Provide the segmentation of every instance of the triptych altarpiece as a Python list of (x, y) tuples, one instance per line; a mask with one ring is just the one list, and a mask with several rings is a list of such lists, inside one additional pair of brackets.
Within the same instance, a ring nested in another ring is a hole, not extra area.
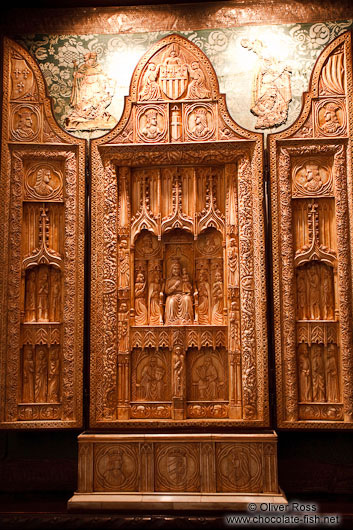
[[(211, 63), (196, 45), (181, 36), (171, 34), (152, 46), (136, 65), (121, 120), (109, 133), (88, 143), (63, 131), (55, 122), (41, 72), (32, 57), (16, 43), (5, 40), (2, 125), (1, 232), (1, 426), (8, 429), (82, 427), (85, 194), (85, 158), (89, 154), (91, 179), (90, 346), (90, 428), (101, 434), (83, 434), (79, 439), (79, 492), (177, 492), (227, 494), (279, 495), (276, 458), (276, 436), (263, 430), (269, 427), (268, 343), (273, 333), (275, 340), (278, 426), (283, 427), (329, 428), (353, 426), (352, 279), (350, 222), (353, 214), (351, 172), (352, 78), (350, 33), (345, 33), (329, 44), (316, 63), (300, 117), (289, 129), (269, 136), (272, 241), (265, 242), (264, 136), (239, 127), (230, 116)], [(272, 246), (274, 325), (268, 334), (268, 299), (265, 243)], [(255, 434), (245, 434), (243, 429), (262, 428)], [(277, 90), (276, 109), (281, 105)]]

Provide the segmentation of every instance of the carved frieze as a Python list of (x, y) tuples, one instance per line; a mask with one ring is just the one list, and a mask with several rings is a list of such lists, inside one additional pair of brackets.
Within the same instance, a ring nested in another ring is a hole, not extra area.
[[(193, 43), (172, 34), (153, 46), (136, 66), (122, 118), (114, 131), (92, 143), (93, 207), (92, 347), (91, 384), (92, 391), (91, 426), (131, 425), (139, 421), (152, 426), (164, 421), (192, 423), (209, 419), (259, 425), (267, 423), (266, 383), (266, 345), (263, 222), (261, 202), (261, 139), (259, 135), (242, 130), (229, 117), (223, 96), (219, 94), (217, 78), (208, 60)], [(125, 130), (131, 131), (131, 146), (121, 139)], [(219, 123), (231, 133), (220, 136)]]
[[(82, 409), (82, 370), (83, 304), (84, 150), (84, 141), (75, 140), (59, 129), (52, 115), (50, 100), (46, 96), (44, 80), (37, 65), (27, 52), (7, 39), (4, 48), (4, 101), (2, 115), (2, 166), (1, 191), (3, 199), (0, 212), (1, 226), (1, 298), (5, 301), (1, 309), (1, 363), (3, 368), (1, 386), (1, 425), (7, 428), (76, 427), (81, 425)], [(45, 131), (52, 130), (54, 135), (50, 139)]]
[[(348, 124), (353, 107), (352, 94), (350, 89), (352, 76), (350, 34), (346, 33), (337, 38), (323, 51), (314, 68), (309, 92), (305, 94), (302, 112), (296, 123), (286, 131), (269, 137), (272, 186), (273, 244), (275, 318), (279, 425), (286, 427), (350, 427), (353, 421), (352, 334), (352, 276), (350, 267), (352, 248), (349, 226), (349, 221), (352, 205), (350, 184), (351, 176), (348, 129)], [(304, 124), (314, 124), (309, 136), (303, 133)]]

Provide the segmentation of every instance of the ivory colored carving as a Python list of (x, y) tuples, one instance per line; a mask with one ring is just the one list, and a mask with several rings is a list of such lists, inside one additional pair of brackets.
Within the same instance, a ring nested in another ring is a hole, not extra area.
[(208, 60), (195, 45), (183, 38), (172, 35), (155, 44), (139, 62), (133, 75), (124, 113), (117, 127), (106, 136), (92, 142), (92, 234), (92, 300), (91, 427), (107, 427), (137, 425), (151, 426), (179, 423), (192, 425), (229, 422), (240, 425), (267, 425), (267, 396), (264, 246), (262, 200), (261, 136), (241, 129), (230, 119), (213, 69)]
[(4, 77), (3, 84), (4, 100), (2, 117), (1, 206), (1, 260), (0, 285), (2, 302), (1, 313), (1, 426), (11, 428), (77, 427), (81, 425), (82, 403), (83, 286), (84, 170), (84, 142), (73, 138), (60, 130), (52, 116), (50, 102), (46, 95), (43, 77), (37, 65), (25, 50), (9, 40), (4, 41)]
[(309, 90), (305, 95), (303, 111), (297, 122), (285, 132), (269, 136), (271, 163), (273, 234), (274, 249), (273, 256), (278, 403), (279, 424), (283, 427), (338, 428), (351, 427), (353, 420), (352, 302), (352, 278), (351, 267), (352, 241), (349, 228), (352, 203), (350, 151), (351, 134), (348, 129), (352, 105), (351, 39), (349, 33), (345, 33), (332, 42), (322, 53), (315, 66)]

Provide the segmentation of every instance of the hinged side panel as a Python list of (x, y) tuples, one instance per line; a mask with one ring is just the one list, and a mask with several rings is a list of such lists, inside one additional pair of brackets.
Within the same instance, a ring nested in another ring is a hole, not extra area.
[(0, 294), (1, 298), (1, 383), (0, 387), (1, 427), (18, 428), (80, 427), (82, 423), (83, 285), (84, 221), (84, 161), (85, 141), (74, 138), (60, 129), (53, 118), (49, 99), (46, 95), (44, 80), (36, 63), (22, 47), (6, 38), (4, 47), (0, 224), (1, 236)]
[(351, 34), (345, 33), (333, 41), (321, 54), (314, 68), (308, 92), (304, 94), (303, 108), (300, 117), (288, 130), (269, 137), (271, 163), (274, 289), (278, 420), (281, 427), (331, 428), (351, 427), (353, 423), (352, 289), (352, 233), (350, 228), (352, 216), (351, 146), (353, 109), (352, 92)]

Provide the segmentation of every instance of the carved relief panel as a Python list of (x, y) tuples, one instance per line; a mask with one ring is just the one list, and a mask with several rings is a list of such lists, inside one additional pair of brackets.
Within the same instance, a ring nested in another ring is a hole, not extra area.
[(59, 129), (51, 113), (50, 101), (45, 94), (44, 80), (34, 60), (17, 44), (6, 39), (4, 49), (4, 100), (2, 117), (1, 240), (1, 346), (2, 379), (1, 384), (1, 425), (6, 428), (69, 427), (81, 425), (82, 403), (82, 353), (83, 307), (84, 169), (84, 142), (73, 138)]
[(350, 33), (345, 33), (332, 42), (320, 56), (313, 71), (309, 92), (305, 94), (302, 114), (295, 124), (285, 132), (270, 136), (274, 257), (274, 285), (278, 402), (279, 422), (282, 427), (350, 427), (353, 421), (352, 301), (352, 283), (351, 260), (352, 244), (349, 227), (352, 203), (350, 155), (351, 129), (348, 111), (352, 114), (352, 82)]
[(264, 242), (264, 225), (262, 207), (262, 141), (260, 135), (242, 130), (230, 118), (213, 69), (208, 60), (193, 43), (172, 34), (153, 46), (138, 63), (133, 76), (123, 115), (116, 129), (101, 139), (92, 141), (92, 303), (91, 426), (130, 426), (134, 421), (146, 425), (194, 424), (211, 421), (232, 422), (242, 425), (264, 425), (268, 422), (267, 398)]

